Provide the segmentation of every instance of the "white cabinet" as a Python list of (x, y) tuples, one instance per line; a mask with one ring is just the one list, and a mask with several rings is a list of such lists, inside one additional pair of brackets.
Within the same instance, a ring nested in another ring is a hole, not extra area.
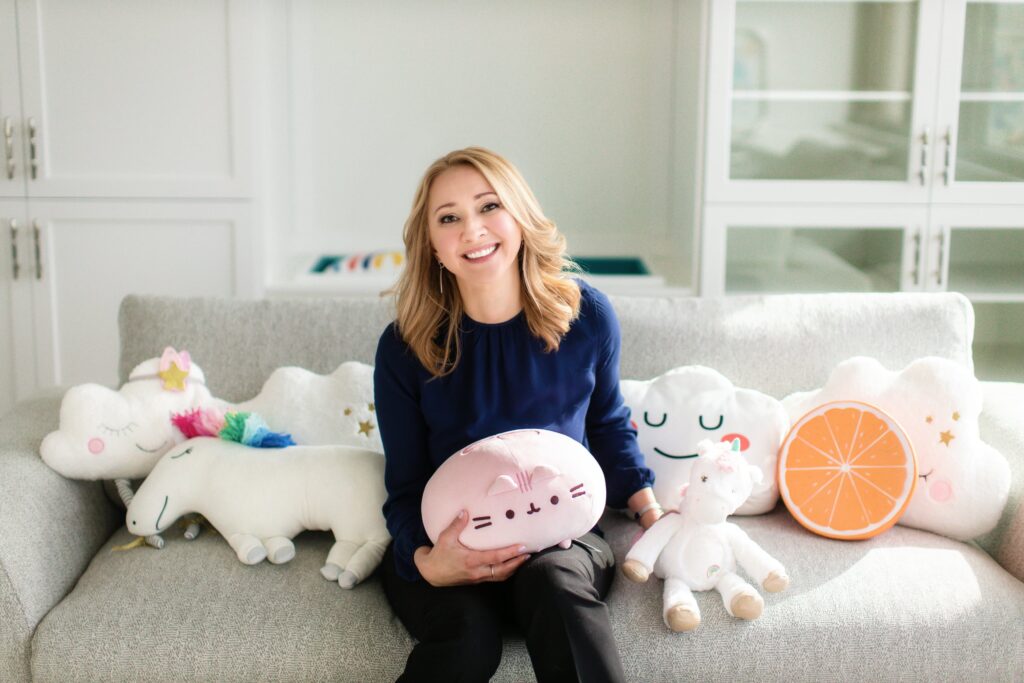
[(169, 4), (157, 2), (114, 4), (93, 0), (71, 3), (54, 0), (0, 0), (0, 118), (4, 134), (4, 166), (0, 181), (0, 252), (0, 411), (39, 388), (85, 382), (117, 383), (117, 307), (125, 294), (250, 296), (258, 292), (259, 239), (253, 227), (252, 172), (253, 8), (235, 0)]
[(252, 19), (245, 3), (224, 0), (186, 3), (17, 0), (17, 18), (22, 100), (22, 128), (28, 153), (28, 192), (34, 197), (248, 197), (251, 168), (249, 135), (251, 108), (234, 104), (248, 101)]
[(128, 294), (173, 294), (179, 296), (233, 296), (250, 294), (252, 256), (246, 234), (250, 221), (248, 204), (235, 202), (209, 203), (168, 202), (154, 203), (94, 202), (86, 203), (56, 200), (32, 203), (33, 236), (38, 229), (41, 273), (36, 272), (31, 282), (35, 325), (37, 382), (40, 386), (77, 384), (85, 382), (116, 383), (119, 351), (117, 313), (121, 299)]
[[(702, 210), (700, 290), (703, 295), (799, 291), (961, 291), (969, 297), (988, 319), (1024, 320), (1024, 0), (976, 2), (965, 0), (711, 0), (708, 52), (705, 181)], [(977, 329), (978, 375), (987, 378), (1024, 378), (1024, 342), (1004, 325), (984, 324)], [(986, 357), (985, 349), (998, 349), (997, 357)]]

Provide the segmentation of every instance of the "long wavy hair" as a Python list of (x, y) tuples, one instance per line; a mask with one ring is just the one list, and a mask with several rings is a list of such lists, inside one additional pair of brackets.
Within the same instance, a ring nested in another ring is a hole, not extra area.
[[(457, 165), (472, 166), (481, 173), (495, 191), (501, 204), (522, 230), (522, 245), (518, 258), (522, 302), (527, 324), (532, 334), (543, 341), (548, 352), (557, 350), (561, 340), (579, 314), (580, 290), (572, 276), (580, 270), (565, 254), (567, 243), (553, 221), (545, 217), (535, 196), (515, 166), (500, 155), (480, 147), (469, 147), (448, 153), (434, 162), (426, 171), (416, 191), (411, 210), (405, 223), (403, 235), (407, 263), (396, 285), (383, 294), (395, 296), (397, 328), (402, 338), (429, 372), (436, 378), (453, 372), (460, 359), (459, 325), (464, 313), (464, 306), (455, 278), (437, 263), (430, 243), (427, 204), (432, 183), (443, 172)], [(443, 291), (439, 281), (445, 279)]]

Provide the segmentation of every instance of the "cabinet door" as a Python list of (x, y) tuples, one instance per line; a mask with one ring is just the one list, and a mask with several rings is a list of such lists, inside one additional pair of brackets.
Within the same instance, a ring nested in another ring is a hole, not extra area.
[(28, 191), (32, 197), (241, 197), (249, 195), (251, 83), (251, 13), (247, 3), (228, 0), (182, 3), (147, 1), (114, 4), (103, 0), (18, 0), (18, 12), (24, 128), (30, 151)]
[(782, 207), (766, 206), (736, 207), (708, 206), (705, 210), (701, 252), (701, 295), (801, 292), (914, 291), (923, 288), (923, 242), (927, 216), (927, 208), (839, 205), (828, 207)]
[(32, 280), (34, 272), (31, 250), (32, 243), (27, 228), (26, 202), (22, 199), (0, 199), (0, 234), (2, 245), (0, 249), (0, 414), (16, 401), (25, 397), (36, 389), (34, 334), (32, 298)]
[(121, 299), (129, 293), (186, 296), (248, 296), (252, 294), (254, 252), (248, 203), (99, 203), (50, 201), (31, 203), (33, 232), (39, 236), (40, 272), (34, 282), (34, 317), (38, 354), (37, 376), (41, 387), (92, 382), (116, 385), (119, 351), (117, 315)]
[(930, 233), (927, 249), (926, 285), (928, 289), (960, 291), (976, 302), (1015, 302), (1024, 305), (1024, 208), (1012, 206), (945, 206), (932, 208)]
[(710, 202), (766, 201), (928, 202), (929, 166), (932, 162), (935, 89), (942, 0), (895, 0), (887, 2), (848, 0), (797, 2), (790, 0), (726, 0), (712, 3), (709, 48), (706, 171), (706, 200)]
[(25, 189), (23, 156), (22, 158), (21, 111), (19, 84), (16, 13), (14, 0), (0, 0), (0, 197), (24, 197)]
[(976, 375), (981, 379), (1001, 381), (1024, 381), (1024, 207), (1011, 205), (999, 206), (958, 205), (932, 208), (926, 283), (929, 289), (958, 291), (969, 297), (975, 310), (974, 355)]
[(956, 1), (948, 3), (943, 28), (943, 53), (939, 115), (939, 158), (935, 168), (934, 201), (964, 203), (1024, 203), (1024, 0), (1001, 0), (997, 2)]

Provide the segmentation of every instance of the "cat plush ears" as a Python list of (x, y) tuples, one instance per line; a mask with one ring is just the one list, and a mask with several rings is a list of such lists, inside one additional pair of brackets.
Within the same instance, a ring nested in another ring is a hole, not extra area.
[(561, 475), (561, 472), (554, 468), (546, 465), (539, 465), (528, 473), (524, 470), (516, 472), (514, 476), (506, 475), (500, 475), (494, 480), (486, 495), (491, 496), (518, 490), (529, 491), (532, 487), (533, 482), (544, 481)]

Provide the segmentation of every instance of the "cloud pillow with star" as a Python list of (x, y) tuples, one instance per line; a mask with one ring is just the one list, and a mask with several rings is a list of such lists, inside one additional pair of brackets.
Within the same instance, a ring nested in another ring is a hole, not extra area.
[(899, 524), (931, 531), (962, 540), (974, 539), (994, 528), (1007, 501), (1010, 482), (1009, 466), (1004, 456), (981, 440), (979, 430), (982, 396), (980, 383), (967, 368), (948, 360), (935, 357), (918, 359), (899, 372), (887, 370), (874, 358), (854, 357), (839, 364), (833, 371), (824, 387), (816, 391), (790, 395), (782, 401), (794, 422), (819, 405), (836, 400), (857, 400), (876, 406), (894, 418), (907, 434), (917, 458), (919, 477), (910, 503)]
[(233, 407), (240, 410), (259, 414), (272, 429), (290, 433), (298, 445), (342, 445), (355, 446), (384, 452), (378, 429), (373, 398), (373, 367), (353, 360), (342, 364), (330, 375), (321, 375), (299, 367), (281, 367), (272, 373), (257, 396)]
[(90, 480), (145, 477), (161, 457), (184, 437), (171, 424), (170, 415), (201, 407), (220, 404), (206, 388), (204, 373), (191, 359), (187, 351), (179, 352), (169, 346), (160, 357), (144, 361), (132, 370), (126, 383), (118, 390), (95, 384), (78, 385), (67, 391), (61, 404), (59, 428), (45, 437), (40, 447), (41, 456), (49, 466), (65, 477)]

